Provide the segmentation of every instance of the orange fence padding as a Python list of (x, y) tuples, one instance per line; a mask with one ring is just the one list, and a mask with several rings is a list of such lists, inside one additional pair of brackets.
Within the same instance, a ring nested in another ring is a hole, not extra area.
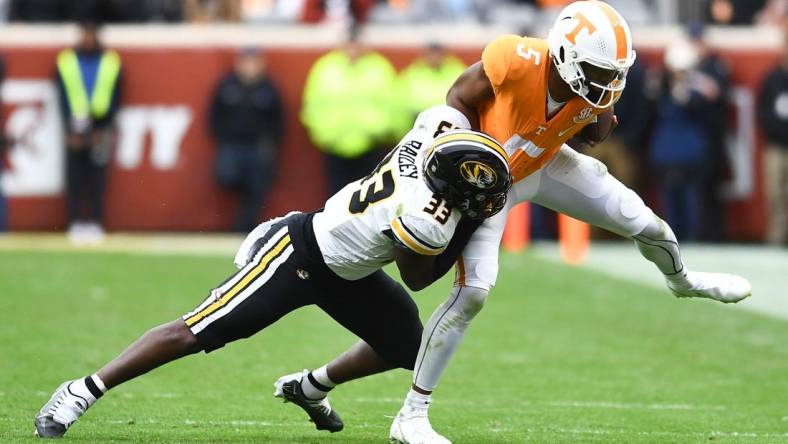
[(503, 236), (502, 244), (504, 249), (511, 252), (516, 252), (521, 251), (527, 247), (530, 239), (529, 210), (529, 205), (526, 201), (513, 207), (509, 212)]
[(580, 265), (587, 257), (590, 245), (590, 226), (586, 223), (562, 214), (558, 214), (558, 221), (559, 241), (561, 256), (565, 262), (571, 265)]
[[(558, 234), (561, 257), (567, 264), (576, 265), (583, 263), (587, 256), (590, 246), (590, 226), (583, 222), (562, 214), (558, 214)], [(518, 252), (527, 248), (530, 240), (529, 205), (526, 201), (515, 206), (509, 211), (502, 241), (502, 245), (505, 250), (511, 252)]]

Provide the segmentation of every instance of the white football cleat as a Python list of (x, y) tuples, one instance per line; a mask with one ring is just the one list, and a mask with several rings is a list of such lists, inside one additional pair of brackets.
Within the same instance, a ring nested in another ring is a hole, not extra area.
[(79, 417), (83, 415), (90, 405), (87, 399), (73, 393), (70, 389), (71, 384), (75, 381), (67, 381), (61, 384), (46, 404), (40, 410), (35, 418), (36, 436), (43, 438), (58, 438), (63, 436), (67, 430)]
[(451, 444), (451, 441), (434, 431), (429, 421), (427, 408), (415, 408), (411, 406), (405, 405), (398, 413), (391, 426), (389, 439), (391, 443), (412, 444)]
[(733, 303), (738, 302), (750, 296), (752, 292), (752, 287), (749, 281), (739, 276), (733, 274), (700, 272), (688, 271), (684, 281), (675, 281), (667, 280), (667, 284), (669, 288), (676, 297), (698, 297), (711, 299), (726, 303)]

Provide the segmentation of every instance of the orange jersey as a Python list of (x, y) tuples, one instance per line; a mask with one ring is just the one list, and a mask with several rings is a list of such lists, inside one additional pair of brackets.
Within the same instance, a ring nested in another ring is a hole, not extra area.
[(562, 144), (573, 136), (605, 109), (593, 107), (580, 97), (574, 97), (548, 120), (547, 116), (547, 97), (550, 57), (547, 40), (508, 35), (494, 40), (484, 50), (482, 56), (483, 68), (494, 89), (494, 97), (479, 107), (480, 129), (494, 138), (503, 145), (509, 155), (513, 178), (515, 182), (524, 178), (540, 168), (554, 156)]

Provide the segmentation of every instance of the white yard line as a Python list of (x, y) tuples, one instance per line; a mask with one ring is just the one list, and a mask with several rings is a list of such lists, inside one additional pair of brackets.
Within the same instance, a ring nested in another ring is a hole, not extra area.
[[(527, 406), (538, 407), (542, 406), (566, 408), (605, 409), (630, 410), (658, 410), (695, 411), (722, 411), (728, 408), (723, 405), (708, 405), (684, 403), (626, 403), (611, 401), (589, 401), (571, 400), (549, 401), (537, 401), (521, 400), (516, 402), (516, 406)], [(478, 406), (491, 407), (501, 405), (493, 400), (482, 400), (466, 401), (454, 399), (441, 399), (440, 404), (458, 407)], [(356, 397), (349, 400), (353, 402), (377, 404), (402, 404), (402, 398), (386, 397)], [(510, 408), (512, 404), (508, 403), (506, 408)]]
[[(292, 427), (294, 426), (314, 429), (314, 424), (304, 420), (284, 421), (278, 422), (250, 419), (220, 420), (206, 420), (184, 419), (183, 424), (190, 426), (224, 426), (247, 427)], [(163, 424), (170, 421), (159, 421), (152, 418), (137, 421), (136, 419), (100, 419), (94, 421), (112, 424)], [(363, 423), (353, 424), (353, 428), (371, 429), (378, 428), (383, 428), (383, 425), (376, 425)]]
[(497, 427), (490, 430), (498, 433), (503, 432), (521, 432), (524, 430), (528, 433), (538, 433), (584, 435), (626, 435), (649, 436), (682, 437), (695, 437), (699, 438), (722, 437), (768, 438), (788, 438), (788, 433), (758, 432), (722, 431), (694, 432), (652, 431), (643, 431), (620, 429), (597, 429), (563, 428), (559, 427), (553, 428), (503, 428)]
[[(729, 408), (724, 405), (716, 405), (685, 403), (634, 403), (600, 400), (565, 400), (537, 401), (522, 399), (515, 402), (515, 405), (522, 407), (547, 407), (593, 409), (636, 410), (664, 410), (687, 411), (723, 411)], [(439, 404), (457, 407), (463, 407), (480, 406), (489, 407), (502, 406), (499, 402), (492, 399), (481, 400), (441, 399)], [(344, 398), (340, 396), (338, 399), (363, 404), (386, 404), (399, 405), (403, 402), (403, 398), (393, 397), (364, 397)], [(164, 392), (151, 392), (143, 395), (147, 398), (167, 399), (182, 398), (182, 393)], [(137, 398), (140, 394), (124, 391), (118, 395), (127, 399)], [(51, 394), (41, 391), (35, 391), (32, 396), (39, 397), (49, 397)], [(510, 408), (513, 403), (508, 403), (505, 408)], [(788, 416), (782, 419), (788, 420)]]
[[(781, 319), (788, 319), (788, 250), (761, 246), (703, 245), (684, 245), (682, 249), (687, 266), (694, 270), (736, 273), (748, 278), (753, 283), (753, 297), (733, 306), (757, 312)], [(242, 240), (242, 236), (217, 233), (193, 234), (145, 234), (113, 233), (100, 245), (74, 247), (64, 234), (50, 233), (8, 233), (0, 235), (0, 251), (37, 251), (120, 252), (134, 254), (188, 255), (232, 257)], [(600, 242), (594, 241), (587, 259), (581, 267), (608, 275), (615, 278), (646, 284), (655, 288), (664, 289), (666, 297), (671, 297), (666, 289), (661, 275), (652, 264), (641, 257), (633, 244), (629, 242)], [(536, 242), (529, 248), (529, 253), (562, 264), (557, 244), (553, 242)], [(501, 267), (515, 269), (517, 265), (504, 259)]]
[(232, 257), (244, 238), (239, 235), (217, 233), (161, 234), (145, 234), (115, 233), (108, 235), (102, 243), (95, 245), (75, 245), (70, 242), (64, 233), (14, 233), (0, 234), (0, 251), (40, 251), (91, 252), (118, 252), (127, 253), (189, 255)]
[[(753, 246), (703, 245), (682, 245), (682, 250), (686, 264), (691, 269), (701, 271), (713, 271), (739, 274), (750, 280), (753, 285), (753, 296), (733, 306), (760, 313), (781, 319), (788, 319), (788, 250), (769, 247)], [(642, 258), (634, 245), (628, 242), (593, 242), (587, 259), (581, 267), (608, 275), (615, 278), (648, 285), (665, 290), (666, 297), (670, 297), (661, 275), (654, 265)], [(562, 263), (557, 244), (540, 242), (533, 245), (530, 251), (539, 257)]]
[[(554, 427), (534, 428), (512, 428), (496, 426), (488, 428), (491, 432), (500, 433), (538, 433), (584, 435), (626, 435), (649, 436), (682, 437), (696, 437), (700, 438), (717, 437), (770, 438), (788, 438), (788, 432), (783, 433), (750, 431), (721, 431), (717, 430), (694, 432), (652, 431), (617, 429), (571, 428)], [(224, 420), (203, 420), (185, 419), (182, 424), (193, 426), (219, 426), (252, 427), (287, 427), (298, 426), (312, 429), (315, 425), (306, 421), (284, 421), (278, 422), (250, 419)], [(114, 424), (158, 424), (165, 423), (152, 419), (144, 419), (139, 421), (132, 419), (101, 419), (93, 418), (92, 421)], [(351, 426), (355, 429), (379, 429), (386, 427), (380, 424), (357, 423)]]
[(678, 403), (680, 404), (670, 403), (666, 404), (658, 403), (650, 403), (646, 404), (640, 403), (628, 403), (601, 401), (555, 401), (546, 403), (547, 405), (559, 407), (591, 408), (604, 409), (644, 410), (676, 410), (685, 411), (689, 410), (710, 411), (719, 411), (726, 410), (727, 407), (720, 405), (701, 405)]
[[(732, 431), (713, 430), (709, 431), (685, 432), (657, 430), (643, 430), (580, 428), (546, 427), (541, 428), (503, 427), (497, 425), (486, 429), (492, 433), (535, 434), (591, 435), (600, 436), (625, 435), (629, 436), (686, 438), (709, 439), (714, 437), (783, 439), (788, 437), (788, 432)], [(251, 419), (221, 420), (202, 420), (186, 419), (181, 423), (187, 426), (198, 427), (208, 426), (213, 427), (229, 426), (238, 427), (267, 427), (290, 428), (294, 427), (313, 429), (315, 425), (310, 422), (300, 420), (275, 422)], [(117, 419), (91, 417), (90, 422), (119, 425), (154, 425), (173, 424), (169, 421), (160, 421), (154, 418), (135, 419), (135, 418)], [(387, 429), (387, 424), (353, 423), (352, 429)], [(19, 418), (9, 417), (1, 417), (0, 422), (17, 422)], [(484, 429), (483, 424), (476, 424), (475, 428)]]

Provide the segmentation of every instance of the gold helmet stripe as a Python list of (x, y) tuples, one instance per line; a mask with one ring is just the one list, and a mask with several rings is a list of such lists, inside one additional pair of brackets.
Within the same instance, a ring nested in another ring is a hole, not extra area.
[(502, 156), (504, 160), (508, 162), (508, 156), (505, 150), (493, 139), (485, 135), (476, 132), (466, 131), (459, 131), (455, 132), (452, 132), (442, 135), (435, 139), (431, 151), (436, 148), (447, 143), (456, 141), (473, 142), (479, 143), (493, 150)]
[(509, 170), (509, 165), (508, 156), (502, 156), (498, 151), (491, 148), (488, 145), (469, 140), (466, 138), (460, 138), (456, 140), (448, 141), (432, 147), (425, 157), (425, 162), (428, 162), (433, 154), (433, 148), (439, 148), (437, 149), (448, 147), (455, 145), (464, 145), (466, 146), (471, 145), (487, 151), (496, 156)]

